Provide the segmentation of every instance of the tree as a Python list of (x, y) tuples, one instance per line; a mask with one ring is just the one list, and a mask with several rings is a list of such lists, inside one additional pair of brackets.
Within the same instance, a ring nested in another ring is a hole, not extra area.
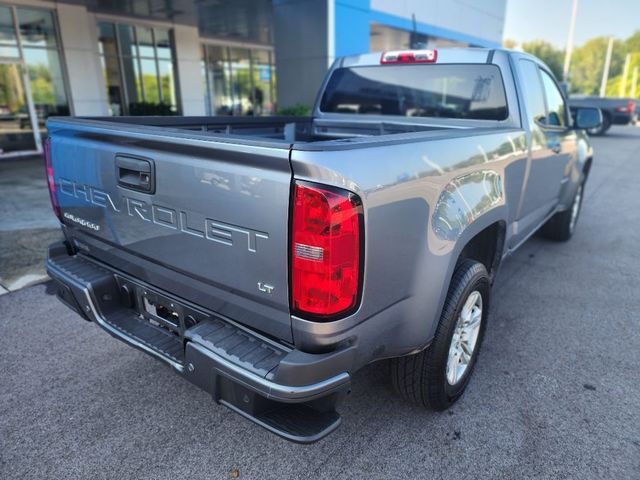
[(625, 42), (628, 50), (631, 52), (636, 52), (640, 53), (640, 30), (638, 30), (630, 37)]
[(543, 40), (533, 40), (535, 41), (525, 42), (522, 45), (522, 49), (526, 52), (531, 54), (537, 57), (547, 65), (558, 80), (562, 80), (562, 76), (564, 57), (564, 51), (555, 47), (551, 44)]
[[(598, 95), (604, 68), (604, 64), (609, 41), (609, 37), (597, 37), (588, 41), (574, 50), (571, 61), (569, 80), (571, 92), (589, 95)], [(634, 67), (640, 68), (640, 29), (624, 41), (614, 40), (612, 55), (606, 91), (606, 96), (619, 96), (626, 53), (631, 53), (630, 63), (624, 96), (630, 96), (631, 92), (632, 74)], [(557, 78), (561, 81), (564, 58), (564, 51), (543, 40), (535, 40), (521, 44), (523, 50), (539, 58), (546, 63)], [(517, 48), (517, 43), (513, 40), (505, 38), (503, 45), (507, 48)], [(640, 78), (635, 95), (640, 99)]]
[[(570, 77), (571, 91), (589, 95), (598, 95), (604, 67), (605, 58), (609, 41), (607, 37), (597, 37), (588, 41), (583, 45), (574, 50)], [(624, 57), (626, 53), (626, 47), (624, 43), (616, 39), (613, 46), (609, 77), (611, 79), (621, 74), (624, 62)]]
[[(637, 68), (640, 72), (640, 30), (637, 30), (632, 36), (624, 41), (627, 53), (630, 54), (630, 63), (623, 96), (628, 98), (632, 93), (632, 79), (634, 68)], [(620, 85), (622, 82), (622, 75), (611, 77), (607, 85), (607, 96), (620, 96)], [(637, 85), (635, 94), (636, 98), (640, 98), (640, 86)]]
[(509, 49), (516, 49), (518, 45), (516, 41), (515, 40), (506, 38), (506, 39), (503, 40), (503, 47)]
[[(631, 53), (630, 64), (624, 90), (622, 95), (620, 90), (623, 78), (622, 74), (611, 77), (609, 77), (606, 88), (606, 96), (617, 97), (621, 96), (626, 97), (631, 96), (632, 82), (632, 75), (635, 66), (640, 70), (640, 52), (636, 53)], [(640, 97), (640, 88), (636, 87), (636, 97)]]

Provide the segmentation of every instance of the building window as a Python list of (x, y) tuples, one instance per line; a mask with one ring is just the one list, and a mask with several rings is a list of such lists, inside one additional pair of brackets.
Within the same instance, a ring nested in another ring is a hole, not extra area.
[[(46, 137), (45, 121), (50, 115), (65, 116), (70, 114), (66, 85), (62, 67), (62, 57), (54, 14), (51, 10), (20, 7), (0, 6), (0, 77), (0, 115), (2, 119), (0, 130), (0, 155), (24, 151), (40, 150), (41, 139)], [(38, 125), (36, 131), (32, 130), (34, 125)]]
[(98, 43), (109, 104), (110, 115), (169, 115), (179, 113), (176, 97), (175, 70), (173, 59), (173, 47), (170, 32), (166, 29), (127, 25), (100, 21), (98, 25)]
[(253, 49), (206, 44), (202, 46), (202, 68), (205, 85), (205, 110), (208, 115), (270, 115), (275, 113), (275, 72), (273, 51), (265, 49)]
[(61, 63), (61, 54), (53, 15), (52, 11), (23, 8), (16, 8), (22, 47), (23, 58), (28, 74), (31, 93), (39, 123), (43, 125), (46, 118), (52, 115), (70, 115)]
[(19, 58), (18, 40), (17, 39), (16, 31), (13, 19), (13, 15), (11, 7), (4, 6), (0, 6), (0, 57)]

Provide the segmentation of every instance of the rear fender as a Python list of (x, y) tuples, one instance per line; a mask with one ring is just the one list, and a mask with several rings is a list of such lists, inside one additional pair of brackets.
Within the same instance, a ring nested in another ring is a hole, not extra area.
[[(439, 295), (436, 309), (432, 300), (422, 306), (424, 312), (429, 312), (426, 338), (430, 339), (434, 335), (455, 268), (461, 253), (467, 244), (478, 234), (495, 223), (506, 225), (509, 216), (504, 194), (503, 181), (499, 173), (493, 170), (480, 170), (453, 179), (442, 191), (430, 219), (428, 258), (422, 260), (430, 267), (418, 269), (419, 278), (414, 279), (414, 288), (439, 282), (442, 286)], [(497, 260), (503, 256), (501, 251)]]

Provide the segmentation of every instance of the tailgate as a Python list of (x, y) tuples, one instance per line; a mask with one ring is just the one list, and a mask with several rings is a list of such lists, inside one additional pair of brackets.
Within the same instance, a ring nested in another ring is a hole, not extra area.
[(52, 161), (63, 223), (79, 248), (92, 256), (107, 262), (144, 281), (161, 286), (196, 303), (203, 304), (226, 316), (284, 340), (291, 341), (287, 272), (288, 268), (287, 243), (291, 174), (288, 145), (268, 146), (236, 143), (152, 127), (147, 128), (131, 127), (79, 120), (59, 120), (50, 123)]

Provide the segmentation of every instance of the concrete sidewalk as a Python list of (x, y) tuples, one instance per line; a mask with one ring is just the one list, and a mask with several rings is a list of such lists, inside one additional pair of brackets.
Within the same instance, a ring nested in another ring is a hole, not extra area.
[(47, 279), (44, 263), (46, 258), (46, 246), (62, 237), (58, 221), (52, 212), (46, 182), (42, 157), (35, 156), (16, 159), (0, 161), (0, 295), (9, 291), (15, 291), (28, 285), (32, 285)]

